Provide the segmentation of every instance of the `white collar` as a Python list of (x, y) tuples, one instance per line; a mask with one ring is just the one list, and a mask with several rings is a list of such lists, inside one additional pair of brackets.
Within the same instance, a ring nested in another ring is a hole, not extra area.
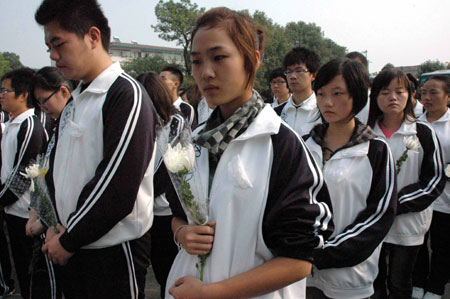
[(286, 105), (286, 109), (292, 108), (295, 109), (299, 108), (305, 110), (313, 110), (317, 108), (317, 105), (315, 93), (313, 92), (309, 97), (300, 104), (299, 105), (295, 104), (294, 100), (293, 99), (293, 93), (288, 100)]
[(174, 103), (173, 104), (174, 106), (178, 108), (181, 104), (182, 102), (183, 104), (183, 99), (182, 101), (181, 97), (178, 97)]
[[(445, 122), (450, 121), (450, 109), (448, 108), (446, 112), (437, 120), (431, 123)], [(426, 112), (419, 117), (419, 120), (426, 121), (424, 122), (430, 123), (427, 119), (426, 114), (428, 113)]]
[(124, 72), (119, 63), (117, 62), (112, 64), (102, 72), (90, 83), (86, 89), (81, 92), (81, 88), (82, 84), (81, 82), (73, 93), (75, 100), (76, 96), (83, 92), (100, 93), (106, 93), (109, 89), (113, 83), (119, 76), (120, 74)]
[(32, 108), (33, 109), (29, 109), (21, 113), (21, 114), (9, 121), (11, 125), (12, 124), (19, 124), (23, 122), (26, 118), (32, 115), (34, 115), (34, 109)]

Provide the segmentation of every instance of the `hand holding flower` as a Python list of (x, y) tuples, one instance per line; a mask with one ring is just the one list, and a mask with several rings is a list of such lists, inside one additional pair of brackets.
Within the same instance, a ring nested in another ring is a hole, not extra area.
[(35, 220), (29, 227), (29, 231), (27, 231), (27, 236), (34, 236), (39, 235), (45, 232), (45, 228), (41, 221), (39, 220)]
[(30, 209), (29, 216), (29, 218), (26, 224), (26, 235), (30, 237), (44, 233), (45, 229), (43, 225), (35, 211), (32, 209)]
[(200, 298), (206, 298), (206, 294), (203, 294), (205, 290), (206, 285), (200, 280), (191, 276), (186, 276), (177, 280), (174, 284), (169, 290), (169, 294), (173, 296), (175, 299)]
[(192, 224), (184, 227), (177, 233), (177, 240), (181, 243), (183, 247), (189, 254), (194, 255), (204, 255), (208, 254), (211, 250), (213, 245), (214, 239), (214, 227), (216, 223), (213, 221), (208, 223), (208, 225), (196, 225)]
[[(64, 249), (59, 241), (59, 239), (64, 232), (65, 232), (65, 228), (58, 223), (57, 227), (58, 233), (51, 232), (49, 236), (46, 237), (46, 241), (43, 247), (42, 246), (42, 251), (47, 254), (50, 260), (55, 264), (61, 265), (65, 265), (73, 254)], [(53, 229), (48, 229), (47, 232), (51, 231)]]

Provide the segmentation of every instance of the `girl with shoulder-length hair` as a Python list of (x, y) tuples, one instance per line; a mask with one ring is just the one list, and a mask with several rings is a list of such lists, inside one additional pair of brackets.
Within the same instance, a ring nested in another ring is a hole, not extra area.
[(431, 126), (421, 121), (416, 121), (412, 100), (413, 90), (412, 84), (405, 73), (390, 69), (381, 72), (374, 80), (372, 86), (370, 109), (368, 122), (379, 136), (386, 140), (390, 147), (396, 163), (398, 199), (397, 213), (393, 225), (385, 239), (382, 248), (379, 263), (379, 273), (375, 283), (376, 298), (387, 298), (387, 290), (389, 290), (389, 298), (410, 298), (412, 293), (412, 274), (420, 246), (424, 241), (424, 236), (431, 224), (432, 208), (432, 203), (441, 193), (445, 185), (441, 148), (437, 137)]
[[(153, 223), (149, 233), (151, 237), (150, 259), (155, 277), (160, 286), (160, 297), (164, 298), (167, 277), (174, 259), (178, 252), (178, 248), (173, 241), (171, 226), (172, 212), (166, 199), (165, 192), (168, 187), (172, 184), (166, 168), (163, 162), (160, 151), (156, 149), (155, 157), (154, 182), (154, 188)], [(178, 134), (185, 124), (186, 120), (175, 107), (172, 102), (172, 98), (166, 84), (157, 72), (150, 71), (139, 75), (136, 79), (145, 87), (153, 103), (160, 121), (159, 126), (171, 126), (170, 134)]]
[(373, 285), (377, 272), (379, 254), (382, 242), (394, 219), (396, 202), (395, 173), (393, 159), (386, 141), (377, 137), (371, 128), (361, 123), (355, 116), (366, 105), (369, 80), (368, 73), (361, 63), (347, 59), (336, 59), (327, 63), (318, 71), (313, 88), (316, 94), (317, 104), (324, 123), (314, 126), (305, 142), (317, 162), (321, 166), (330, 194), (333, 210), (335, 230), (330, 239), (324, 243), (323, 248), (314, 252), (315, 267), (307, 280), (307, 298), (369, 298), (373, 293)]
[[(262, 32), (256, 28), (247, 15), (224, 8), (214, 8), (199, 17), (192, 35), (191, 59), (193, 76), (200, 90), (208, 102), (217, 107), (204, 125), (199, 126), (193, 134), (197, 152), (197, 164), (193, 177), (201, 180), (204, 189), (196, 193), (193, 187), (194, 196), (210, 199), (208, 226), (200, 226), (188, 223), (177, 198), (170, 200), (174, 217), (172, 224), (175, 240), (181, 244), (181, 248), (175, 260), (168, 278), (166, 297), (183, 298), (303, 298), (305, 294), (305, 277), (310, 273), (313, 249), (321, 246), (332, 230), (331, 214), (327, 203), (329, 197), (321, 173), (304, 144), (296, 134), (282, 122), (270, 106), (266, 106), (262, 98), (253, 88), (256, 71), (259, 66), (263, 48)], [(205, 265), (203, 282), (199, 280), (196, 265), (199, 255), (209, 254)]]

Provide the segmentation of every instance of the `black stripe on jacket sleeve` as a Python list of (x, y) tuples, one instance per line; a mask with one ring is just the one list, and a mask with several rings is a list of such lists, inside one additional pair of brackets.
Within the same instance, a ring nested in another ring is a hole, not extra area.
[(397, 200), (395, 169), (394, 162), (387, 143), (380, 139), (376, 138), (370, 141), (368, 156), (372, 170), (372, 180), (368, 197), (366, 208), (359, 213), (354, 222), (344, 229), (343, 232), (335, 236), (326, 242), (322, 250), (316, 250), (314, 253), (314, 260), (316, 265), (319, 269), (332, 268), (351, 267), (360, 263), (367, 259), (382, 241), (388, 232), (394, 220)]
[(331, 204), (327, 188), (321, 172), (303, 141), (288, 127), (282, 124), (279, 133), (272, 136), (273, 152), (273, 161), (270, 179), (268, 196), (263, 223), (263, 237), (268, 247), (275, 255), (303, 260), (312, 261), (312, 253), (314, 248), (322, 247), (326, 239), (332, 234), (334, 227), (331, 217)]
[(84, 187), (78, 199), (76, 211), (70, 215), (66, 231), (60, 238), (61, 245), (67, 250), (72, 252), (85, 245), (92, 243), (100, 238), (131, 212), (134, 206), (142, 180), (151, 160), (154, 147), (156, 113), (148, 95), (140, 84), (126, 74), (122, 74), (110, 87), (103, 106), (103, 160), (99, 163), (94, 176)]
[(403, 188), (398, 193), (398, 199), (399, 205), (397, 210), (397, 214), (401, 214), (411, 212), (419, 212), (427, 208), (441, 194), (445, 187), (446, 181), (444, 173), (444, 169), (441, 148), (438, 139), (432, 127), (422, 122), (417, 122), (416, 124), (417, 136), (424, 152), (418, 181)]

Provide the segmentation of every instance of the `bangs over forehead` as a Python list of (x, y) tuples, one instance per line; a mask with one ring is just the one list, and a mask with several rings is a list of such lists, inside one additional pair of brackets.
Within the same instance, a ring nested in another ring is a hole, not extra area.
[(249, 16), (243, 13), (237, 12), (224, 7), (218, 7), (208, 11), (199, 17), (196, 22), (196, 25), (191, 35), (191, 41), (193, 41), (196, 34), (200, 28), (212, 29), (213, 28), (221, 28), (225, 30), (244, 59), (244, 68), (247, 74), (248, 74), (247, 87), (253, 84), (256, 75), (256, 71), (258, 64), (258, 60), (256, 56), (256, 51), (259, 51), (262, 56), (263, 46), (263, 32), (255, 26)]

